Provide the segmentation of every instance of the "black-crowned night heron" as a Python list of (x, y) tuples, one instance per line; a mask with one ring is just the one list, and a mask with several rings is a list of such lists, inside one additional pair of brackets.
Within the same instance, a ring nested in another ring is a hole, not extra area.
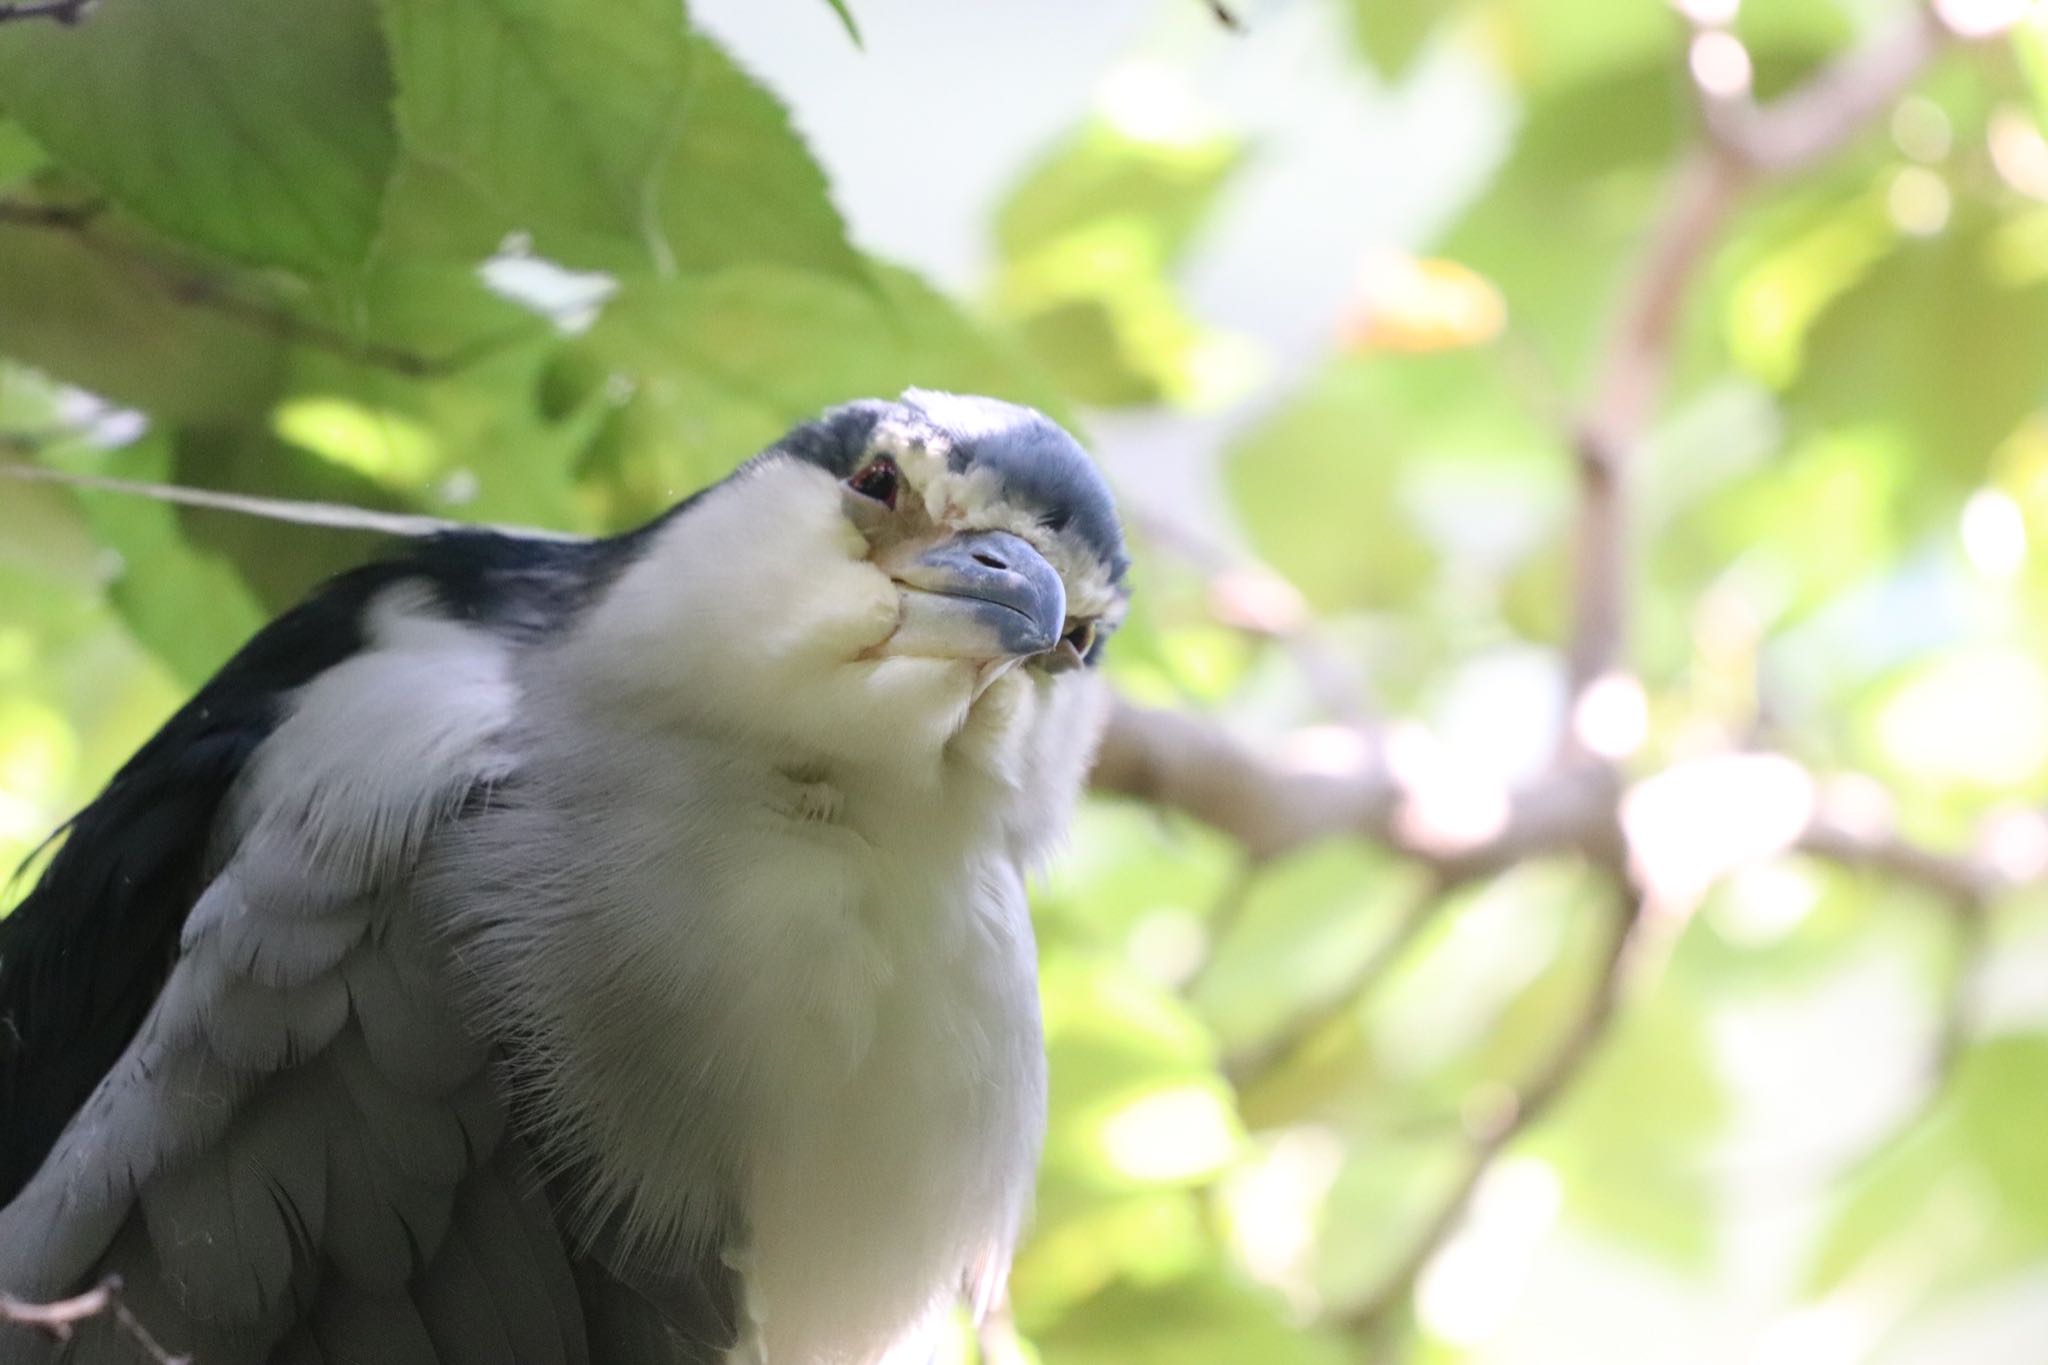
[[(0, 1291), (47, 1299), (120, 1273), (131, 1310), (168, 1345), (210, 1365), (250, 1362), (756, 1362), (803, 1365), (895, 1359), (964, 1291), (984, 1301), (1000, 1287), (1029, 1200), (1044, 1123), (1044, 1066), (1023, 875), (1060, 831), (1082, 785), (1103, 709), (1092, 664), (1123, 610), (1125, 553), (1106, 486), (1071, 437), (1036, 412), (987, 399), (917, 392), (834, 409), (643, 529), (599, 542), (455, 531), (343, 576), (259, 634), (78, 815), (27, 900), (0, 927), (0, 1223)], [(103, 1321), (65, 1348), (67, 1360), (131, 1360), (134, 1346)], [(0, 1361), (41, 1359), (59, 1349), (21, 1329), (0, 1328)]]

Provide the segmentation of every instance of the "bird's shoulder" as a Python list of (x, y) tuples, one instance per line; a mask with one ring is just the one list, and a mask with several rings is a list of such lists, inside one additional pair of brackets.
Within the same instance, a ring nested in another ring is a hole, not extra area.
[[(174, 962), (185, 919), (224, 855), (222, 813), (259, 760), (282, 774), (306, 756), (270, 752), (289, 718), (353, 749), (367, 737), (315, 725), (322, 707), (359, 718), (371, 699), (351, 694), (393, 670), (362, 665), (390, 655), (408, 617), (444, 622), (444, 644), (478, 657), (551, 630), (588, 600), (627, 551), (619, 541), (554, 540), (463, 530), (427, 539), (336, 577), (256, 634), (124, 764), (107, 786), (52, 839), (54, 852), (18, 908), (0, 922), (0, 1113), (0, 1203), (12, 1197), (40, 1162), (57, 1133), (133, 1036)], [(439, 691), (448, 679), (414, 668), (409, 684)], [(354, 664), (348, 685), (315, 689)]]
[(529, 1152), (511, 1129), (487, 1048), (462, 1015), (443, 950), (419, 905), (419, 853), (513, 768), (514, 656), (566, 625), (631, 551), (628, 545), (468, 534), (435, 539), (341, 577), (264, 629), (179, 711), (81, 815), (0, 939), (0, 1014), (11, 1026), (0, 1062), (8, 1183), (0, 1197), (0, 1287), (48, 1298), (117, 1271), (157, 1326), (209, 1360), (255, 1360), (303, 1339), (332, 1356), (435, 1361), (494, 1332), (519, 1343), (509, 1359), (575, 1362), (590, 1348), (571, 1252), (559, 1239)]

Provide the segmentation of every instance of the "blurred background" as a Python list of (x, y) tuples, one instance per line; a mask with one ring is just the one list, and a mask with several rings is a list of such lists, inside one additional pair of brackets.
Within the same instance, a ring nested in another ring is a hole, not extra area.
[[(920, 384), (1040, 404), (1083, 434), (1118, 484), (1138, 560), (1135, 614), (1108, 651), (1119, 710), (1093, 802), (1036, 895), (1055, 1102), (1037, 1215), (1002, 1314), (949, 1340), (945, 1360), (1080, 1365), (1386, 1361), (1820, 1365), (2048, 1362), (2048, 564), (2030, 551), (2048, 523), (2048, 18), (2025, 0), (1071, 0), (694, 0), (410, 0), (103, 0), (74, 23), (0, 23), (0, 461), (61, 471), (594, 533), (633, 525), (831, 402)], [(17, 865), (262, 621), (377, 538), (0, 480), (0, 865)]]

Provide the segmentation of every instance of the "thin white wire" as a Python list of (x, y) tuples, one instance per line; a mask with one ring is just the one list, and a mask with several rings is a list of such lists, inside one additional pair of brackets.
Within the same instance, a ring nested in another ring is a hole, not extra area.
[(570, 534), (533, 527), (470, 523), (425, 515), (381, 512), (342, 504), (272, 498), (70, 472), (33, 464), (0, 463), (0, 475), (25, 481), (55, 483), (84, 490), (137, 496), (168, 503), (223, 511), (288, 523), (372, 532), (408, 538), (420, 538), (462, 529), (483, 529), (528, 538), (561, 541), (584, 539)]

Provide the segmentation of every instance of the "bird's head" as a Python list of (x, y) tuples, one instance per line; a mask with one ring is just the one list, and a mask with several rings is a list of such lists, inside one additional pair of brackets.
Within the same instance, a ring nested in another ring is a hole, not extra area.
[(1093, 667), (1124, 610), (1126, 557), (1112, 499), (1102, 478), (1075, 440), (1040, 412), (991, 399), (914, 390), (897, 402), (853, 402), (799, 428), (648, 530), (640, 553), (598, 605), (583, 633), (607, 676), (684, 722), (733, 730), (828, 759), (914, 771), (958, 759), (1025, 783), (1052, 763), (1078, 780), (1097, 727)]

